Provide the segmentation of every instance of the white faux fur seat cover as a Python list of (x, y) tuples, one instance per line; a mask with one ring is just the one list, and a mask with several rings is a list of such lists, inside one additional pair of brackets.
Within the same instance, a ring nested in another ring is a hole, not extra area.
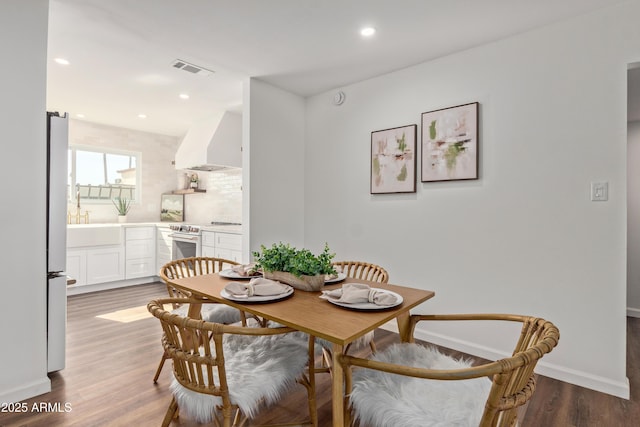
[[(241, 321), (240, 311), (236, 308), (220, 303), (203, 303), (201, 310), (201, 316), (204, 321), (211, 322), (229, 324)], [(189, 305), (185, 304), (171, 311), (173, 313), (185, 317), (188, 315)]]
[[(367, 369), (355, 368), (351, 398), (355, 418), (365, 425), (373, 427), (425, 427), (432, 426), (445, 427), (478, 426), (491, 388), (491, 383), (487, 377), (468, 380), (441, 381), (416, 378)], [(396, 344), (377, 354), (371, 359), (402, 365), (434, 369), (457, 369), (471, 366), (470, 361), (458, 360), (442, 354), (434, 347), (427, 347), (415, 344)]]
[[(308, 342), (294, 334), (263, 336), (224, 335), (223, 342), (228, 386), (231, 402), (237, 405), (249, 418), (253, 417), (259, 408), (262, 400), (268, 405), (276, 401), (304, 373), (308, 360)], [(219, 397), (195, 392), (185, 388), (174, 377), (170, 388), (176, 399), (181, 413), (202, 423), (211, 423), (216, 406), (222, 404)], [(218, 384), (217, 369), (213, 369)]]

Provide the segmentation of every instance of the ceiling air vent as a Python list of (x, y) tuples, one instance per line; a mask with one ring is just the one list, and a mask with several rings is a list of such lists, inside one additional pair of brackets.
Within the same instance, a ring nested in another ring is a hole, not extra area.
[(211, 75), (215, 72), (204, 68), (187, 62), (182, 60), (178, 59), (172, 62), (172, 67), (183, 70), (190, 73), (205, 76)]

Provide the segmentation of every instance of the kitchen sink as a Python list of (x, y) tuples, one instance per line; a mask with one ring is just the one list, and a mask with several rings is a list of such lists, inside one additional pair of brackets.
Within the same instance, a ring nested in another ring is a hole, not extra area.
[(115, 245), (121, 244), (122, 240), (123, 228), (118, 224), (72, 224), (67, 226), (67, 248), (90, 246)]

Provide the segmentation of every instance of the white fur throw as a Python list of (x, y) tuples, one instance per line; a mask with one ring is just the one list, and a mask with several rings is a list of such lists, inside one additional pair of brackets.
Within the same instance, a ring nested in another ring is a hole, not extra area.
[[(225, 335), (223, 341), (228, 386), (231, 402), (237, 405), (250, 419), (258, 412), (262, 399), (268, 405), (278, 400), (281, 395), (288, 390), (303, 373), (308, 362), (307, 342), (292, 334), (261, 336)], [(195, 392), (184, 388), (174, 377), (170, 388), (176, 399), (181, 413), (202, 423), (208, 423), (212, 421), (216, 405), (221, 405), (222, 401), (219, 397)], [(214, 369), (216, 385), (218, 383), (217, 369)]]
[[(229, 324), (240, 321), (241, 320), (240, 311), (237, 309), (228, 305), (219, 303), (203, 303), (201, 310), (201, 316), (203, 320), (210, 322)], [(172, 313), (185, 317), (188, 315), (189, 305), (185, 304), (172, 311)]]
[[(466, 380), (441, 381), (416, 378), (367, 369), (357, 368), (354, 371), (354, 384), (351, 397), (356, 419), (360, 420), (364, 425), (375, 427), (425, 427), (429, 426), (446, 427), (478, 426), (492, 383), (486, 378)], [(415, 344), (395, 344), (386, 350), (375, 355), (372, 359), (401, 365), (437, 369), (457, 369), (471, 366), (470, 361), (458, 360), (442, 354), (435, 347), (427, 347)]]

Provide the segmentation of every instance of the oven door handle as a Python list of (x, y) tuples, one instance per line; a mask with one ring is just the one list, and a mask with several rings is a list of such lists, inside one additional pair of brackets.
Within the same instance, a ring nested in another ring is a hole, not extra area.
[(170, 237), (174, 239), (174, 240), (183, 241), (196, 241), (200, 238), (198, 236), (188, 237), (183, 236), (175, 234), (171, 234), (167, 237)]

